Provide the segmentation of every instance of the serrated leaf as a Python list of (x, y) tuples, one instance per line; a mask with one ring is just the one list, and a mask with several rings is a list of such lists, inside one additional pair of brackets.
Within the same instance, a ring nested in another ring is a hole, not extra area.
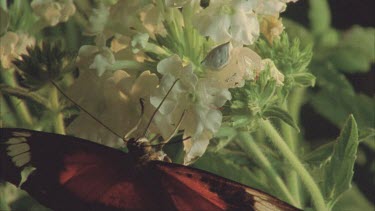
[(346, 118), (349, 114), (353, 114), (357, 121), (359, 128), (370, 128), (374, 127), (375, 117), (375, 99), (361, 94), (356, 95), (352, 94), (348, 94), (345, 90), (336, 89), (332, 90), (323, 89), (315, 95), (313, 95), (310, 102), (314, 109), (316, 111), (338, 127), (343, 124)]
[(327, 1), (328, 0), (310, 0), (309, 3), (309, 11), (308, 16), (310, 21), (310, 25), (311, 29), (314, 34), (318, 35), (322, 34), (330, 28), (331, 20), (331, 15), (329, 5)]
[(321, 188), (324, 190), (325, 198), (328, 203), (328, 206), (332, 208), (342, 194), (351, 187), (351, 183), (354, 172), (353, 170), (356, 158), (356, 155), (359, 143), (358, 138), (358, 134), (357, 125), (353, 116), (350, 115), (345, 124), (334, 146), (334, 150), (331, 159), (323, 169), (325, 173), (324, 175), (325, 177), (324, 183)]
[(334, 50), (330, 59), (334, 63), (335, 67), (342, 71), (349, 73), (366, 72), (370, 71), (372, 62), (375, 62), (375, 28), (363, 28), (359, 26), (356, 26), (344, 34), (338, 45)]
[(264, 112), (263, 110), (263, 117), (268, 118), (277, 118), (281, 120), (287, 124), (294, 128), (299, 132), (300, 131), (298, 126), (293, 119), (289, 113), (281, 108), (277, 106), (268, 106)]

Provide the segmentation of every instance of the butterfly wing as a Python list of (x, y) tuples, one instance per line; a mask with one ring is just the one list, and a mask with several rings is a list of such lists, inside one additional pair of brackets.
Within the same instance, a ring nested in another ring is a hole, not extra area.
[(162, 194), (155, 193), (152, 184), (147, 183), (143, 172), (137, 171), (133, 160), (129, 155), (121, 151), (78, 138), (42, 132), (33, 131), (22, 129), (14, 129), (0, 128), (0, 179), (10, 182), (18, 186), (21, 181), (21, 171), (31, 165), (35, 170), (29, 176), (25, 182), (21, 184), (21, 188), (25, 190), (33, 197), (46, 206), (55, 210), (139, 210), (147, 210), (151, 208), (155, 210), (162, 209), (160, 203)]
[(175, 164), (153, 161), (154, 168), (156, 168), (159, 172), (163, 189), (167, 191), (171, 201), (181, 210), (245, 210), (264, 211), (274, 211), (278, 210), (283, 211), (293, 211), (300, 210), (272, 196), (261, 191), (224, 178), (201, 170)]

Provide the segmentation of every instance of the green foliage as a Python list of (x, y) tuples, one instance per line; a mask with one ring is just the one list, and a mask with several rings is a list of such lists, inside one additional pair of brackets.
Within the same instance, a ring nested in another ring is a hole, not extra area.
[(325, 90), (314, 94), (312, 98), (311, 103), (316, 111), (318, 112), (334, 124), (337, 125), (341, 125), (345, 121), (346, 115), (353, 114), (356, 118), (359, 128), (370, 128), (374, 126), (375, 116), (375, 100), (365, 95), (359, 94), (355, 95), (346, 93), (340, 90), (336, 90), (332, 91)]
[(295, 38), (293, 41), (290, 41), (288, 36), (286, 33), (282, 33), (280, 39), (275, 39), (272, 44), (268, 43), (265, 39), (260, 39), (257, 44), (257, 51), (262, 58), (269, 58), (274, 61), (277, 68), (282, 72), (287, 75), (291, 73), (295, 73), (306, 72), (309, 64), (312, 57), (312, 46), (311, 44), (305, 47), (301, 48), (300, 43), (300, 39)]
[(341, 90), (344, 93), (350, 94), (354, 94), (354, 90), (351, 84), (344, 74), (340, 73), (331, 63), (321, 62), (314, 62), (314, 60), (310, 67), (314, 74), (317, 78), (317, 83), (318, 87), (321, 87), (323, 91), (327, 90), (333, 92), (337, 90)]
[(39, 29), (40, 28), (35, 28), (35, 26), (37, 22), (37, 17), (31, 12), (32, 10), (29, 3), (25, 3), (25, 1), (23, 0), (15, 0), (10, 6), (8, 10), (8, 11), (10, 18), (10, 22), (8, 30), (11, 31), (16, 31), (31, 32), (37, 33)]
[(371, 64), (375, 62), (375, 45), (374, 47), (375, 39), (375, 28), (364, 28), (359, 26), (355, 26), (349, 30), (343, 33), (341, 38), (337, 46), (333, 50), (330, 60), (336, 68), (344, 72), (351, 73), (362, 72), (366, 72), (370, 70)]

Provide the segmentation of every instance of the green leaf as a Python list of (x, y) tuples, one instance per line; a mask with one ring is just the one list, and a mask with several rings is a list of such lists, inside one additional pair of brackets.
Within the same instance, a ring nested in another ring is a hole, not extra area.
[(319, 146), (318, 148), (304, 156), (304, 161), (314, 167), (320, 167), (328, 162), (333, 152), (335, 142), (329, 142), (329, 143)]
[(338, 127), (342, 125), (348, 115), (353, 114), (357, 121), (359, 128), (363, 129), (368, 128), (373, 128), (375, 120), (375, 99), (361, 94), (356, 95), (352, 94), (349, 94), (344, 90), (337, 89), (331, 90), (324, 89), (312, 96), (312, 97), (310, 102), (314, 109), (316, 111)]
[(371, 68), (371, 64), (375, 62), (375, 28), (363, 28), (359, 26), (354, 26), (352, 29), (343, 34), (342, 38), (339, 43), (339, 44), (334, 50), (330, 59), (333, 63), (337, 69), (341, 70), (348, 73), (364, 72), (368, 72)]
[(266, 108), (266, 109), (263, 113), (263, 117), (268, 118), (277, 118), (281, 120), (287, 124), (294, 128), (299, 132), (300, 131), (298, 126), (293, 119), (289, 113), (281, 108), (277, 106), (270, 106)]
[(309, 17), (311, 30), (314, 34), (319, 35), (323, 34), (326, 31), (330, 28), (331, 21), (331, 17), (329, 5), (327, 1), (328, 0), (310, 0), (309, 3), (309, 11), (308, 15)]
[(375, 128), (364, 128), (359, 131), (359, 141), (362, 142), (367, 145), (375, 151)]
[(358, 134), (357, 125), (353, 116), (350, 115), (343, 128), (340, 135), (337, 140), (334, 146), (334, 150), (331, 159), (324, 168), (325, 175), (324, 173), (325, 178), (323, 186), (321, 187), (324, 192), (326, 201), (328, 202), (328, 206), (332, 208), (337, 201), (340, 196), (351, 187), (351, 183), (354, 172), (353, 170), (356, 158), (356, 155), (359, 143), (358, 138)]

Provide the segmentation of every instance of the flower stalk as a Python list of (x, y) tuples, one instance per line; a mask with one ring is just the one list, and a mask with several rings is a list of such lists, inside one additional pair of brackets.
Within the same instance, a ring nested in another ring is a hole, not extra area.
[(56, 87), (54, 86), (50, 86), (50, 96), (49, 96), (51, 107), (51, 111), (54, 113), (55, 121), (53, 121), (54, 125), (53, 125), (55, 132), (61, 134), (65, 134), (64, 118), (62, 113), (61, 110), (61, 109), (58, 96), (58, 91)]
[[(26, 105), (23, 100), (18, 99), (14, 97), (10, 97), (11, 101), (12, 105), (13, 104), (12, 108), (15, 110), (17, 118), (21, 125), (25, 123), (28, 127), (33, 125), (33, 122), (32, 117)], [(10, 87), (14, 87), (18, 86), (18, 85), (15, 79), (14, 73), (13, 69), (8, 71), (0, 71), (2, 77), (5, 83), (9, 85)]]
[(275, 170), (271, 163), (264, 154), (260, 148), (250, 135), (246, 132), (241, 132), (237, 135), (238, 141), (237, 139), (237, 144), (245, 151), (248, 156), (255, 157), (257, 158), (260, 164), (265, 171), (265, 172), (268, 176), (273, 184), (283, 197), (284, 198), (294, 205), (299, 205), (291, 193), (288, 189), (283, 180), (280, 176)]
[(304, 167), (298, 158), (291, 150), (275, 128), (274, 127), (269, 120), (260, 120), (259, 122), (260, 126), (273, 143), (280, 151), (280, 152), (290, 164), (292, 168), (296, 171), (302, 181), (305, 185), (312, 198), (314, 205), (317, 210), (323, 211), (327, 209), (323, 196), (318, 186), (312, 177), (309, 173)]

